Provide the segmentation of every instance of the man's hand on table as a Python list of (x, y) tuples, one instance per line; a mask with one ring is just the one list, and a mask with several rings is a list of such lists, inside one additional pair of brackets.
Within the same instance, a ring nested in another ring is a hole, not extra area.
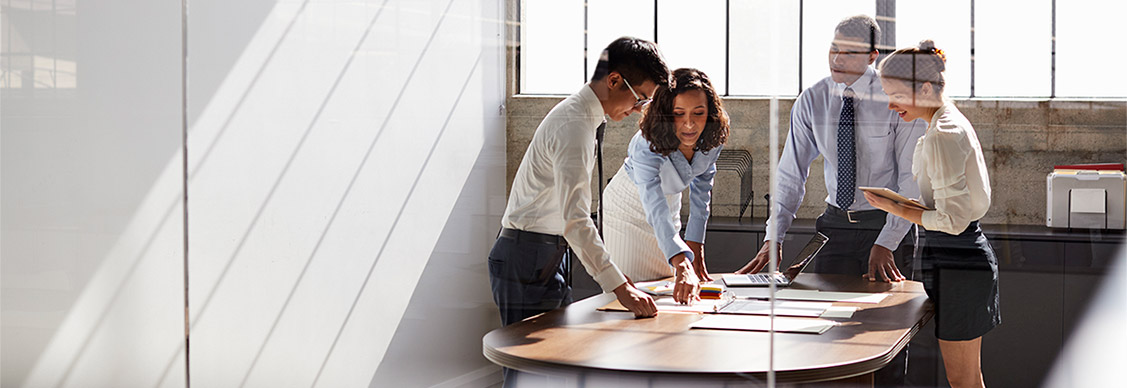
[[(771, 241), (765, 241), (762, 247), (753, 259), (748, 262), (745, 266), (735, 272), (739, 274), (758, 273), (769, 264), (768, 258), (769, 254), (769, 249), (772, 243)], [(782, 244), (776, 244), (778, 248), (776, 252), (777, 254), (776, 258), (777, 266), (781, 264), (782, 248)]]
[(905, 277), (901, 274), (896, 265), (893, 256), (892, 251), (880, 245), (874, 245), (871, 250), (870, 255), (868, 273), (862, 276), (870, 281), (897, 282), (905, 280)]
[(614, 293), (618, 301), (626, 308), (635, 314), (635, 317), (652, 317), (656, 315), (657, 311), (657, 306), (650, 296), (634, 287), (628, 278), (628, 282), (621, 285), (614, 289)]

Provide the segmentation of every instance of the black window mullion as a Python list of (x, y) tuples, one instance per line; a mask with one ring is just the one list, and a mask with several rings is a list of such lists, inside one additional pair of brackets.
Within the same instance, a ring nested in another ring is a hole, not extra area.
[(1056, 0), (1052, 0), (1051, 23), (1051, 87), (1050, 98), (1056, 98), (1056, 28), (1057, 2)]
[(730, 26), (731, 22), (730, 7), (730, 0), (726, 0), (725, 11), (726, 18), (725, 19), (725, 91), (724, 96), (731, 96), (730, 83), (731, 75), (730, 54)]
[(975, 97), (975, 0), (970, 0), (970, 96), (971, 98)]

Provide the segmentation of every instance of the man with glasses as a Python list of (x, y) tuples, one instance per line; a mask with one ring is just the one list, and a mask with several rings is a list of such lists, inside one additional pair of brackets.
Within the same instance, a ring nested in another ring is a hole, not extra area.
[[(590, 216), (592, 172), (596, 159), (596, 134), (606, 127), (604, 115), (617, 122), (642, 109), (657, 88), (668, 86), (670, 73), (655, 43), (625, 36), (612, 42), (603, 52), (590, 82), (555, 106), (538, 126), (515, 175), (500, 233), (488, 257), (492, 291), (504, 326), (571, 303), (571, 289), (568, 283), (569, 247), (573, 250), (586, 270), (605, 292), (613, 292), (622, 305), (639, 317), (652, 317), (658, 310), (651, 297), (635, 288), (612, 262)], [(505, 370), (505, 386), (514, 386), (516, 374), (511, 370)]]
[[(767, 266), (770, 247), (773, 241), (779, 253), (775, 260), (781, 260), (782, 242), (803, 200), (810, 164), (821, 154), (824, 158), (824, 176), (827, 192), (826, 209), (816, 222), (816, 230), (830, 238), (813, 263), (813, 272), (844, 274), (865, 277), (871, 281), (897, 282), (906, 279), (901, 270), (911, 275), (911, 252), (902, 241), (914, 239), (910, 222), (875, 208), (866, 201), (858, 188), (865, 186), (885, 187), (911, 198), (919, 198), (919, 190), (912, 174), (912, 156), (916, 142), (926, 129), (926, 123), (918, 120), (906, 124), (887, 108), (888, 101), (872, 65), (877, 58), (881, 32), (875, 20), (868, 16), (860, 15), (842, 20), (837, 26), (828, 57), (831, 75), (803, 91), (792, 108), (789, 134), (778, 165), (776, 211), (769, 216), (766, 238), (761, 250), (737, 273), (755, 273)], [(877, 377), (885, 383), (898, 384), (905, 367), (902, 354), (887, 367), (894, 376), (884, 379), (879, 371)]]

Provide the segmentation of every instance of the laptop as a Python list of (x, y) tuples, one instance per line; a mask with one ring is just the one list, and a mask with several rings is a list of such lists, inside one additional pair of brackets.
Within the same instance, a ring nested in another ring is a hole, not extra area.
[(813, 260), (824, 245), (828, 241), (828, 237), (820, 233), (816, 233), (815, 235), (802, 250), (797, 257), (799, 261), (788, 268), (784, 273), (766, 274), (746, 274), (724, 275), (723, 280), (727, 286), (769, 286), (772, 276), (775, 280), (775, 283), (780, 286), (788, 286)]

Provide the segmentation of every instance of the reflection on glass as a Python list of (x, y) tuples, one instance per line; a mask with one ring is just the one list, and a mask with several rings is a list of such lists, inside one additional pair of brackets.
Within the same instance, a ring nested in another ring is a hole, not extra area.
[(875, 0), (807, 0), (802, 3), (802, 38), (801, 87), (804, 89), (830, 75), (827, 63), (827, 52), (834, 35), (834, 29), (841, 20), (847, 17), (859, 14), (875, 16), (876, 9)]
[(74, 45), (76, 24), (74, 0), (57, 0), (53, 1), (9, 1), (0, 5), (3, 10), (0, 14), (0, 65), (0, 89), (72, 89), (76, 87), (77, 73)]

